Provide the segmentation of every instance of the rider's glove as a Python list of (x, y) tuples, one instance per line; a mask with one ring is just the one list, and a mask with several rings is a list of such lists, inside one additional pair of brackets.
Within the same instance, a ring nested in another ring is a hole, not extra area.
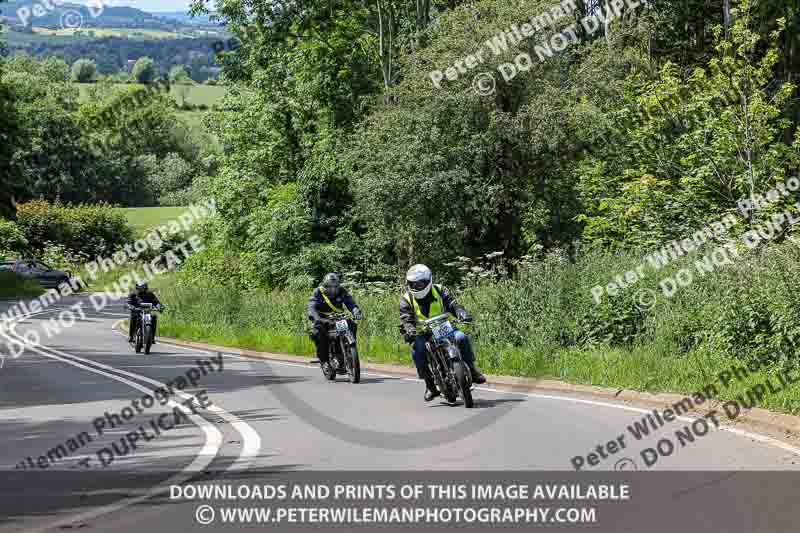
[(464, 309), (462, 308), (458, 308), (456, 314), (459, 320), (463, 322), (471, 322), (473, 321), (473, 317)]
[(403, 335), (404, 341), (408, 344), (413, 344), (416, 339), (416, 332), (414, 327), (410, 325), (404, 324), (401, 327), (401, 332)]
[(352, 312), (354, 320), (358, 321), (363, 320), (363, 315), (361, 311), (357, 306)]

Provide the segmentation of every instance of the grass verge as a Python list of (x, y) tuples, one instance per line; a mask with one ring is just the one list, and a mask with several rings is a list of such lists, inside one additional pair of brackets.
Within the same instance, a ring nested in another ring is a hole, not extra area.
[[(688, 351), (659, 337), (643, 339), (628, 346), (613, 346), (609, 344), (558, 346), (535, 339), (514, 344), (492, 341), (498, 337), (479, 330), (482, 313), (478, 312), (476, 330), (472, 333), (479, 365), (489, 373), (509, 376), (558, 379), (569, 383), (621, 388), (646, 392), (670, 392), (691, 395), (715, 386), (715, 398), (723, 401), (746, 397), (747, 391), (769, 379), (778, 386), (777, 374), (793, 369), (794, 375), (800, 375), (796, 368), (771, 362), (739, 379), (721, 383), (719, 376), (735, 367), (746, 368), (742, 360), (723, 353), (710, 344), (702, 344)], [(230, 290), (178, 286), (165, 288), (160, 297), (169, 307), (169, 312), (162, 315), (159, 327), (161, 335), (231, 347), (312, 357), (315, 348), (307, 336), (304, 306), (307, 295), (294, 292), (258, 293), (240, 293)], [(359, 325), (359, 352), (363, 361), (411, 365), (410, 351), (397, 334), (397, 296), (362, 296), (357, 299), (367, 319)], [(757, 406), (794, 414), (800, 412), (800, 383), (763, 396)], [(696, 407), (711, 407), (695, 401)], [(470, 309), (483, 307), (474, 302)], [(722, 406), (716, 406), (722, 419)], [(472, 299), (468, 293), (463, 301)]]

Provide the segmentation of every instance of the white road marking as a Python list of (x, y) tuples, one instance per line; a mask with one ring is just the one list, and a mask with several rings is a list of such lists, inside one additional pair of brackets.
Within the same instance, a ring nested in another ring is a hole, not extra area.
[[(261, 438), (257, 431), (248, 424), (235, 415), (215, 405), (211, 405), (206, 409), (226, 420), (242, 437), (242, 449), (238, 457), (225, 471), (249, 468), (258, 456), (261, 448)], [(41, 346), (52, 352), (76, 361), (93, 364), (98, 367), (140, 380), (161, 387), (167, 386), (163, 383), (139, 374), (129, 372), (72, 354), (66, 353), (42, 344)], [(25, 344), (25, 339), (15, 331), (16, 325), (16, 321), (8, 328), (11, 334)], [(177, 390), (175, 394), (179, 396), (185, 401), (191, 400), (192, 396)], [(25, 316), (33, 316), (48, 312), (43, 311), (38, 313), (34, 313)], [(112, 329), (121, 322), (121, 319), (112, 325)]]
[[(171, 485), (181, 484), (189, 480), (199, 472), (204, 470), (214, 460), (222, 445), (222, 434), (216, 427), (201, 416), (192, 414), (189, 409), (169, 399), (168, 405), (174, 406), (184, 411), (193, 422), (203, 429), (206, 437), (206, 442), (203, 448), (189, 465), (176, 475), (138, 496), (130, 498), (87, 512), (71, 516), (42, 527), (26, 530), (27, 533), (40, 533), (67, 526), (76, 522), (85, 522), (106, 514), (115, 512), (162, 494), (168, 492)], [(66, 363), (115, 380), (148, 394), (153, 393), (151, 389), (127, 379), (92, 368), (70, 360), (61, 358), (27, 344), (26, 348), (50, 358), (60, 360)], [(4, 332), (0, 332), (6, 339), (11, 340)]]
[[(169, 491), (170, 486), (184, 483), (193, 477), (197, 472), (205, 470), (219, 453), (223, 441), (221, 432), (212, 424), (201, 416), (192, 414), (188, 408), (169, 400), (168, 405), (174, 405), (189, 414), (189, 418), (204, 430), (206, 437), (206, 443), (192, 463), (179, 473), (161, 484), (136, 497), (126, 499), (86, 513), (79, 514), (37, 529), (28, 530), (28, 533), (40, 533), (77, 522), (83, 522), (118, 511)], [(22, 316), (10, 324), (9, 332), (16, 338), (22, 341), (25, 348), (45, 356), (116, 380), (151, 395), (154, 390), (124, 378), (77, 362), (81, 361), (162, 387), (167, 386), (155, 380), (73, 355), (42, 345), (42, 347), (62, 356), (51, 354), (27, 343), (15, 330), (17, 323), (26, 318), (48, 312), (47, 310)], [(243, 441), (242, 451), (239, 456), (225, 471), (231, 470), (235, 467), (246, 469), (255, 461), (261, 446), (260, 435), (250, 426), (234, 415), (212, 404), (208, 409), (227, 421), (242, 435)], [(186, 400), (192, 397), (180, 391), (175, 392)], [(13, 341), (4, 331), (0, 332), (7, 340)]]
[[(248, 424), (235, 415), (223, 409), (216, 405), (210, 405), (207, 410), (211, 411), (219, 416), (229, 423), (242, 437), (242, 450), (238, 458), (231, 464), (227, 470), (240, 469), (245, 469), (249, 468), (258, 456), (261, 448), (261, 439), (259, 433)], [(140, 379), (161, 386), (165, 385), (141, 375)], [(177, 393), (186, 396), (186, 400), (192, 397), (179, 391)], [(114, 368), (115, 371), (125, 374), (129, 374), (122, 370)], [(119, 320), (112, 325), (112, 330), (120, 322)], [(92, 361), (92, 363), (102, 367), (106, 366)], [(81, 358), (73, 355), (76, 359), (81, 360)]]

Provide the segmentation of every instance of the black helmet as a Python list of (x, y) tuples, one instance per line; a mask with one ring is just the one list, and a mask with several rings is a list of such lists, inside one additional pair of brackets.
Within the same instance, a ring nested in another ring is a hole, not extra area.
[(339, 294), (339, 291), (342, 285), (339, 280), (339, 276), (333, 272), (329, 272), (322, 280), (322, 288), (328, 296), (335, 296)]
[(145, 282), (141, 282), (141, 281), (136, 283), (136, 291), (140, 293), (144, 292), (148, 290), (148, 284)]
[(326, 294), (331, 297), (337, 296), (340, 290), (341, 285), (339, 277), (336, 273), (329, 273), (325, 275), (322, 283), (322, 287)]

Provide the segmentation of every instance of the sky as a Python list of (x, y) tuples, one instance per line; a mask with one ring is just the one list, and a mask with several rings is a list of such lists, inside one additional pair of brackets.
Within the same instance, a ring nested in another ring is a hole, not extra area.
[(126, 6), (135, 7), (144, 11), (150, 12), (179, 11), (185, 11), (189, 3), (188, 0), (108, 0), (105, 5), (116, 6)]

